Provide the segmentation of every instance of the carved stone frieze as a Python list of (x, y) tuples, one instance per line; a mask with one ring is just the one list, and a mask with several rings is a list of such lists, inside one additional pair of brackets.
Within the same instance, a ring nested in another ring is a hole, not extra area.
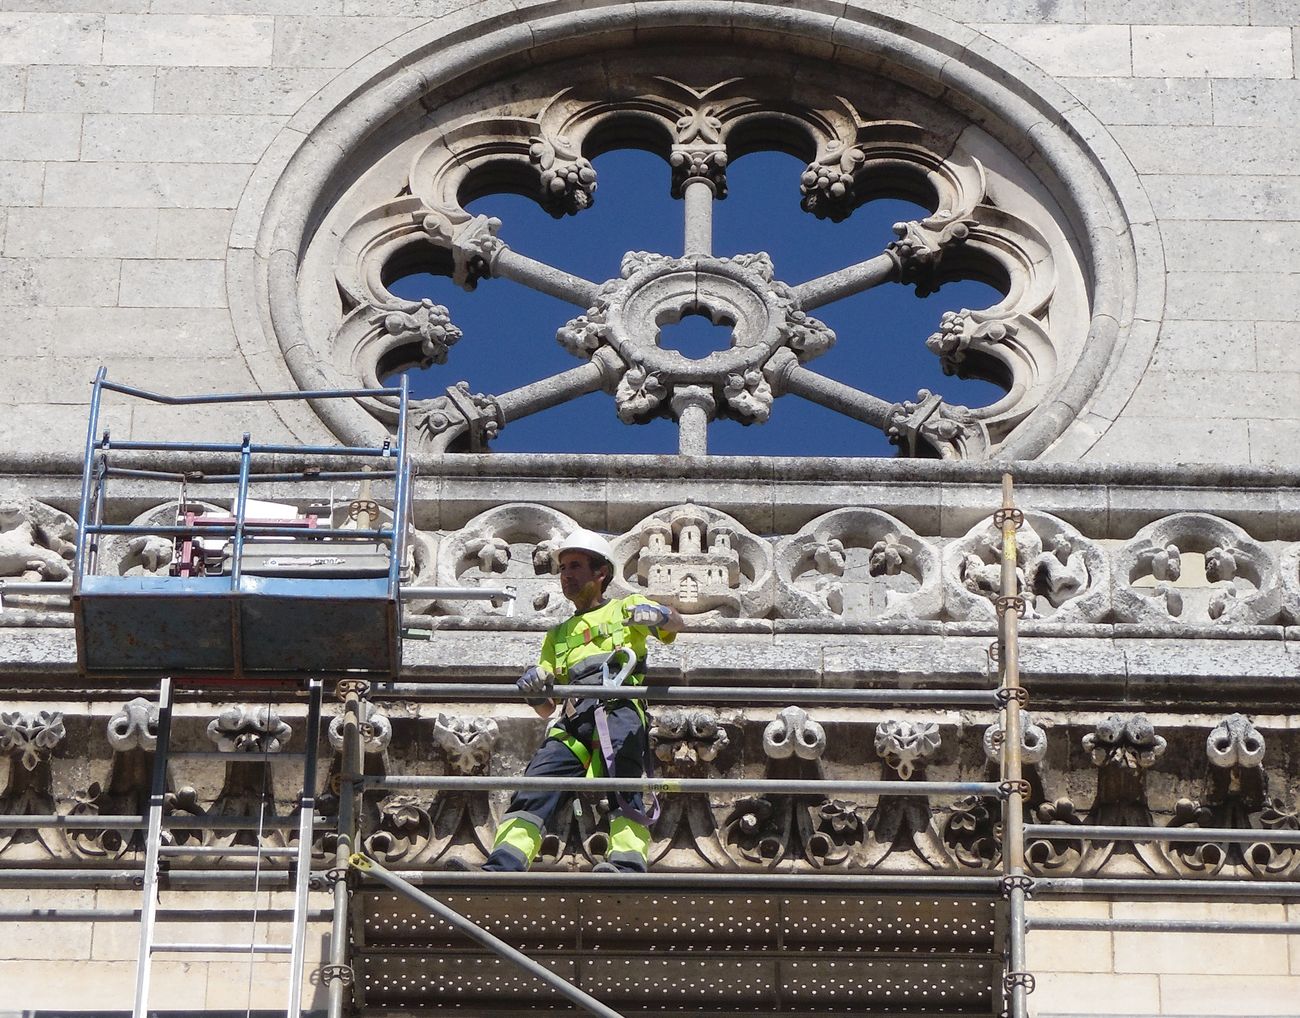
[(1115, 613), (1119, 621), (1166, 623), (1178, 621), (1203, 625), (1249, 625), (1273, 622), (1281, 611), (1282, 594), (1277, 563), (1270, 551), (1234, 523), (1204, 513), (1177, 513), (1147, 525), (1115, 554)]
[[(553, 550), (578, 526), (570, 517), (543, 505), (520, 503), (503, 504), (474, 517), (461, 528), (441, 539), (435, 578), (441, 587), (510, 586), (517, 588), (516, 614), (536, 613), (548, 617), (568, 617), (569, 603), (560, 595), (554, 575), (559, 567)], [(501, 614), (505, 609), (505, 601), (473, 601), (450, 598), (436, 602), (436, 610), (449, 614), (468, 615)]]
[(926, 619), (938, 617), (942, 603), (939, 556), (934, 547), (896, 519), (871, 508), (846, 508), (832, 511), (808, 523), (796, 534), (778, 543), (775, 554), (776, 606), (781, 617), (817, 617)]
[[(1017, 532), (1017, 583), (1020, 594), (1026, 599), (1026, 616), (1057, 621), (1102, 621), (1110, 610), (1110, 568), (1107, 555), (1098, 544), (1085, 538), (1072, 525), (1044, 513), (1028, 512), (1025, 525)], [(962, 620), (996, 617), (995, 601), (1001, 592), (1002, 535), (989, 519), (978, 524), (962, 538), (947, 545), (944, 551), (944, 581), (945, 613), (951, 618)]]
[(612, 542), (616, 561), (616, 578), (610, 589), (614, 597), (638, 592), (702, 620), (721, 617), (765, 616), (772, 604), (772, 546), (727, 515), (710, 508), (689, 503), (657, 512)]
[[(382, 754), (390, 745), (393, 735), (392, 722), (384, 711), (377, 705), (369, 701), (363, 701), (360, 714), (362, 749), (364, 754), (371, 755)], [(329, 743), (336, 753), (342, 753), (344, 746), (344, 719), (342, 715), (337, 715), (330, 720), (327, 732)]]

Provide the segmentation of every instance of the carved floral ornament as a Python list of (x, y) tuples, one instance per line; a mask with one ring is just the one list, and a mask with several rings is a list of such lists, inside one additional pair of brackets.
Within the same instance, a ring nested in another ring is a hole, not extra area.
[[(429, 450), (484, 450), (511, 421), (599, 390), (612, 396), (620, 419), (631, 424), (665, 416), (679, 422), (682, 452), (704, 452), (706, 420), (721, 416), (752, 424), (768, 421), (780, 396), (793, 394), (883, 430), (904, 454), (980, 459), (994, 454), (1032, 413), (1061, 390), (1084, 349), (1090, 314), (1076, 260), (1044, 190), (1031, 188), (1018, 158), (953, 111), (889, 79), (800, 62), (797, 75), (786, 74), (787, 56), (737, 54), (731, 54), (702, 80), (699, 60), (668, 50), (620, 54), (617, 78), (591, 58), (538, 68), (498, 86), (439, 103), (387, 154), (362, 171), (327, 215), (303, 261), (302, 314), (319, 369), (339, 379), (374, 384), (397, 367), (436, 363), (455, 368), (461, 335), (454, 307), (396, 298), (386, 283), (413, 271), (431, 271), (491, 297), (493, 278), (507, 278), (572, 304), (573, 316), (554, 335), (575, 360), (575, 368), (507, 392), (477, 393), (464, 383), (419, 406), (417, 435)], [(555, 216), (580, 214), (600, 198), (593, 158), (617, 146), (658, 152), (670, 164), (673, 196), (683, 198), (685, 244), (680, 251), (641, 252), (631, 236), (617, 276), (584, 280), (511, 248), (511, 223), (466, 211), (468, 200), (497, 190), (529, 194)], [(760, 148), (797, 153), (808, 165), (789, 187), (810, 215), (839, 222), (873, 197), (907, 197), (928, 205), (929, 215), (894, 226), (895, 241), (824, 277), (808, 280), (799, 265), (776, 264), (764, 251), (721, 257), (712, 253), (710, 204), (726, 197), (729, 160)], [(1006, 394), (985, 407), (960, 407), (925, 389), (901, 404), (878, 396), (868, 377), (846, 384), (818, 373), (814, 362), (835, 343), (866, 344), (883, 323), (857, 322), (851, 334), (837, 335), (815, 316), (818, 308), (876, 286), (904, 284), (924, 295), (961, 276), (995, 281), (1006, 295), (993, 306), (945, 313), (926, 342), (948, 373), (994, 380)], [(731, 347), (696, 358), (659, 346), (659, 329), (693, 313), (732, 328)], [(394, 407), (383, 401), (365, 401), (365, 410), (391, 426)], [(514, 338), (525, 345), (552, 341), (541, 330)], [(472, 337), (467, 341), (497, 343), (506, 337)]]

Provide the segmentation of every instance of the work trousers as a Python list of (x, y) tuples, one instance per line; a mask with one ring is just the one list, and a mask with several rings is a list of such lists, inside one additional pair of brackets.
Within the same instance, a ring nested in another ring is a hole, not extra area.
[[(542, 835), (555, 815), (572, 801), (573, 791), (522, 790), (514, 794), (496, 836), (494, 848), (483, 869), (501, 871), (523, 871), (529, 868), (540, 846)], [(631, 701), (606, 701), (606, 710), (615, 777), (643, 777), (648, 735), (642, 715)], [(611, 796), (611, 841), (609, 861), (623, 870), (645, 872), (650, 833), (643, 825), (623, 815), (620, 801), (639, 811), (644, 808), (641, 794)], [(525, 772), (526, 776), (553, 777), (578, 777), (588, 774), (588, 761), (581, 759), (559, 737), (549, 736), (533, 757)], [(560, 729), (589, 749), (594, 758), (603, 760), (603, 751), (597, 734), (595, 701), (579, 701), (576, 712), (554, 723), (551, 729)], [(597, 773), (604, 770), (591, 761)]]

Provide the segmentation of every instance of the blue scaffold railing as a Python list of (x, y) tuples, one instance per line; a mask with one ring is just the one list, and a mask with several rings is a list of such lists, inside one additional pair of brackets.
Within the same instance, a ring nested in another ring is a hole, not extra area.
[[(115, 383), (101, 367), (95, 378), (85, 447), (72, 592), (79, 662), (85, 675), (109, 677), (185, 676), (216, 681), (297, 680), (310, 673), (394, 678), (401, 670), (401, 591), (411, 487), (407, 442), (408, 382), (391, 388), (169, 396)], [(397, 434), (375, 446), (318, 446), (256, 443), (247, 432), (240, 441), (116, 441), (99, 425), (106, 392), (175, 408), (379, 397), (397, 405)], [(110, 481), (175, 482), (181, 492), (174, 517), (167, 511), (129, 524), (105, 519)], [(113, 536), (129, 542), (155, 542), (154, 569), (101, 569), (101, 545)], [(283, 519), (249, 494), (252, 486), (275, 485), (276, 497), (289, 499)], [(229, 512), (187, 497), (192, 485), (231, 499)], [(359, 497), (335, 504), (331, 485), (358, 485)], [(329, 504), (312, 513), (297, 508), (330, 490)], [(369, 496), (372, 484), (381, 490), (387, 510)]]

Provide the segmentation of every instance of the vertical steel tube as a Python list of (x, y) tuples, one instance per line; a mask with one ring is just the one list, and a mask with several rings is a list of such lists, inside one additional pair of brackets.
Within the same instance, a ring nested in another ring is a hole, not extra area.
[(394, 484), (393, 523), (393, 537), (390, 550), (389, 597), (395, 601), (399, 596), (400, 572), (406, 537), (407, 497), (409, 467), (407, 449), (408, 378), (404, 373), (401, 377), (399, 405), (399, 416), (395, 450), (396, 464), (396, 476)]
[(154, 928), (156, 922), (159, 851), (161, 842), (162, 820), (166, 790), (166, 776), (172, 717), (172, 679), (165, 676), (160, 684), (158, 726), (155, 744), (146, 849), (143, 877), (143, 894), (137, 964), (133, 1018), (147, 1018), (153, 948)]
[(235, 510), (235, 531), (233, 541), (231, 572), (232, 590), (238, 591), (242, 565), (242, 560), (249, 480), (251, 463), (251, 435), (245, 432), (242, 443), (239, 478)]
[(81, 494), (78, 512), (78, 523), (74, 570), (74, 593), (79, 592), (80, 582), (85, 566), (87, 538), (86, 530), (89, 516), (90, 488), (93, 468), (95, 445), (102, 395), (102, 385), (106, 376), (106, 367), (100, 366), (94, 379), (84, 453)]
[(300, 802), (297, 857), (289, 981), (289, 993), (285, 1018), (299, 1018), (301, 1013), (302, 977), (305, 951), (309, 885), (311, 873), (311, 848), (314, 825), (317, 755), (321, 716), (322, 679), (310, 679), (303, 778)]
[(357, 779), (361, 770), (360, 697), (355, 688), (351, 688), (344, 699), (342, 718), (343, 745), (341, 765), (336, 854), (334, 866), (336, 879), (333, 885), (333, 911), (330, 944), (330, 963), (336, 976), (328, 982), (327, 1018), (343, 1018), (347, 996), (347, 983), (336, 975), (349, 965), (349, 887), (345, 877), (356, 840), (357, 813), (355, 800), (358, 789)]
[(1021, 879), (1024, 875), (1024, 799), (1018, 790), (1023, 779), (1021, 753), (1022, 734), (1018, 649), (1019, 590), (1017, 579), (1017, 546), (1016, 533), (1019, 516), (1015, 511), (1012, 475), (1004, 474), (1002, 478), (1002, 507), (999, 516), (1002, 542), (999, 632), (1002, 694), (1005, 701), (1003, 709), (1002, 780), (1012, 786), (1013, 791), (1003, 799), (1003, 872), (1008, 890), (1009, 910), (1009, 1018), (1027, 1018), (1027, 987), (1022, 980), (1026, 972), (1025, 915), (1025, 893)]

